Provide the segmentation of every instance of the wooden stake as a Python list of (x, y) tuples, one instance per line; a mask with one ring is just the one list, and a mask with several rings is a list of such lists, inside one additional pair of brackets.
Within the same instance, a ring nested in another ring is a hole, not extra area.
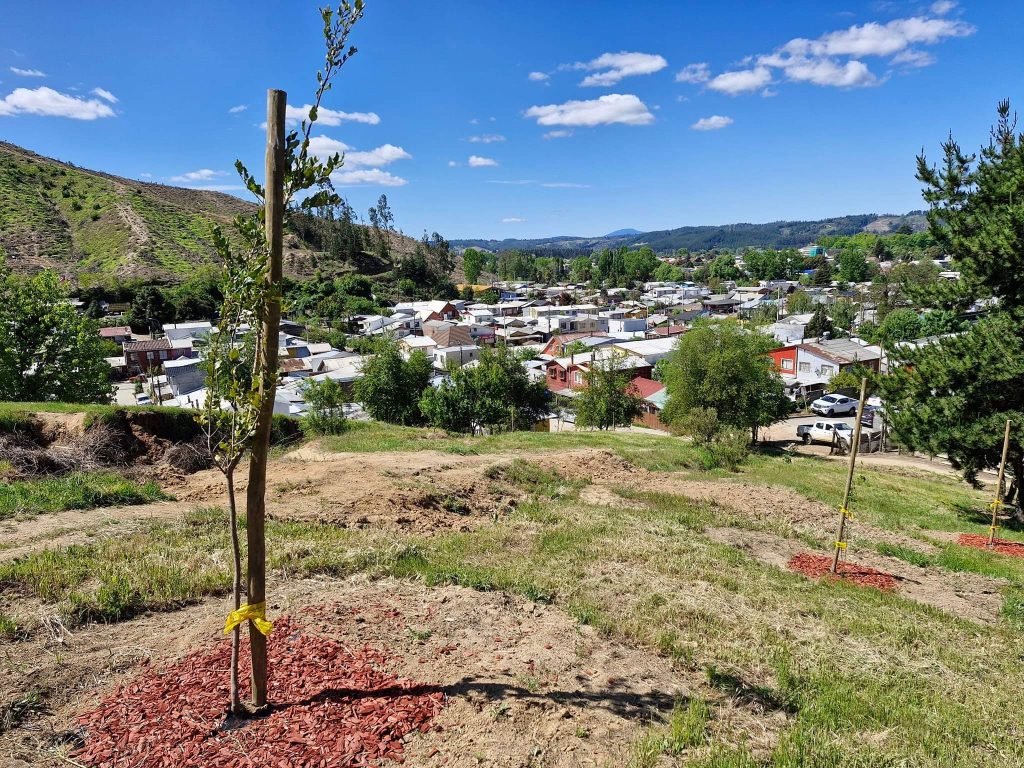
[(988, 542), (988, 546), (993, 546), (997, 524), (997, 517), (1002, 505), (1002, 494), (1004, 477), (1009, 445), (1011, 421), (1007, 419), (1005, 427), (1001, 458), (997, 481), (996, 498), (992, 505), (993, 511)]
[[(269, 262), (266, 310), (262, 322), (262, 345), (258, 351), (259, 390), (261, 402), (252, 444), (247, 494), (247, 603), (254, 604), (266, 601), (265, 508), (266, 474), (276, 386), (280, 315), (280, 290), (282, 271), (285, 157), (285, 113), (287, 98), (284, 91), (270, 89), (267, 95), (267, 138), (265, 172), (265, 229)], [(249, 631), (252, 665), (252, 704), (258, 711), (267, 705), (267, 640), (250, 620)]]
[(847, 479), (842, 503), (833, 559), (831, 567), (831, 573), (836, 574), (841, 550), (845, 544), (845, 525), (848, 513), (848, 506), (850, 499), (856, 459), (858, 454), (861, 432), (861, 420), (864, 410), (866, 396), (867, 378), (862, 378), (857, 416), (852, 443), (850, 447), (850, 456)]

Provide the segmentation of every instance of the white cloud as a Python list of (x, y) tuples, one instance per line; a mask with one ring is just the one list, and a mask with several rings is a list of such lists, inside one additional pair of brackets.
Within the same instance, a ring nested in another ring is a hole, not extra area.
[(503, 142), (507, 139), (505, 136), (496, 134), (486, 134), (482, 135), (476, 135), (468, 137), (467, 140), (471, 143), (482, 143), (487, 144), (499, 142)]
[(786, 76), (792, 81), (809, 82), (817, 85), (839, 87), (861, 87), (877, 84), (879, 80), (864, 63), (858, 60), (851, 60), (842, 65), (831, 59), (809, 59), (791, 62), (785, 69)]
[(12, 73), (24, 77), (46, 77), (47, 74), (37, 69), (25, 69), (12, 66), (9, 68)]
[(526, 117), (536, 118), (539, 125), (548, 126), (589, 127), (612, 124), (645, 125), (653, 121), (654, 117), (643, 102), (636, 96), (631, 94), (609, 94), (593, 100), (572, 100), (564, 103), (530, 107), (525, 113)]
[(545, 183), (541, 183), (540, 187), (551, 188), (561, 188), (584, 189), (590, 188), (592, 185), (567, 182), (547, 182)]
[(229, 108), (228, 113), (235, 114), (240, 113), (247, 110), (247, 105), (241, 104)]
[[(776, 69), (789, 81), (844, 88), (873, 86), (885, 81), (886, 77), (875, 74), (862, 59), (873, 57), (887, 59), (889, 64), (907, 67), (924, 67), (934, 62), (934, 57), (919, 47), (937, 44), (945, 40), (975, 34), (976, 28), (968, 23), (952, 19), (916, 16), (891, 20), (887, 23), (871, 22), (825, 33), (815, 39), (793, 38), (770, 53), (746, 58), (747, 69), (723, 73), (706, 81), (709, 88), (732, 95), (762, 90), (771, 83)], [(953, 10), (955, 3), (944, 0), (932, 4), (931, 13), (940, 16)], [(687, 82), (702, 75), (699, 65), (692, 65), (678, 74)]]
[(385, 144), (368, 151), (359, 151), (351, 150), (346, 152), (344, 156), (344, 168), (380, 167), (401, 160), (412, 159), (411, 155), (401, 147), (390, 144)]
[(371, 185), (395, 187), (407, 184), (407, 180), (377, 168), (370, 169), (348, 170), (343, 169), (332, 174), (332, 181), (338, 186), (353, 186), (366, 184)]
[(547, 140), (558, 138), (565, 138), (573, 136), (573, 131), (565, 129), (558, 129), (544, 133), (542, 137)]
[(152, 174), (148, 172), (144, 172), (139, 174), (140, 178), (151, 178)]
[(779, 51), (782, 55), (824, 57), (845, 56), (861, 57), (866, 56), (890, 56), (916, 44), (935, 44), (947, 38), (968, 36), (976, 31), (974, 27), (963, 22), (936, 18), (913, 17), (902, 19), (896, 19), (885, 24), (871, 22), (828, 33), (813, 40), (798, 38), (789, 41)]
[(310, 138), (310, 153), (322, 158), (342, 153), (344, 161), (342, 167), (332, 175), (332, 181), (341, 186), (354, 186), (360, 184), (369, 184), (385, 186), (402, 186), (408, 182), (404, 179), (379, 169), (400, 160), (412, 159), (411, 155), (401, 147), (391, 144), (385, 144), (370, 150), (360, 151), (340, 141), (323, 135)]
[(468, 159), (468, 163), (469, 167), (494, 167), (498, 165), (497, 161), (493, 159), (476, 155), (471, 155)]
[(623, 51), (618, 53), (605, 53), (591, 61), (573, 64), (570, 68), (595, 72), (580, 81), (580, 86), (613, 86), (625, 77), (652, 74), (664, 69), (668, 64), (665, 58), (660, 55)]
[(97, 99), (84, 99), (64, 94), (47, 87), (40, 87), (35, 89), (17, 88), (0, 101), (0, 116), (14, 116), (24, 114), (64, 117), (81, 120), (90, 120), (114, 116), (114, 110), (106, 103)]
[(710, 77), (709, 64), (703, 63), (695, 63), (688, 65), (678, 72), (675, 77), (676, 82), (691, 83), (703, 83), (708, 81)]
[(935, 57), (928, 52), (917, 49), (907, 49), (894, 56), (890, 63), (903, 65), (909, 67), (919, 68), (928, 66), (935, 62)]
[(538, 71), (534, 71), (529, 73), (528, 78), (530, 81), (537, 82), (545, 82), (549, 80), (550, 76), (546, 73)]
[(110, 103), (116, 103), (120, 100), (110, 92), (100, 87), (96, 87), (90, 92), (93, 94), (101, 98)]
[(506, 217), (501, 219), (501, 223), (522, 223), (526, 221), (526, 218), (516, 217)]
[(767, 67), (759, 66), (751, 69), (732, 71), (723, 73), (709, 80), (707, 86), (713, 90), (728, 94), (733, 95), (760, 89), (768, 85), (772, 79), (771, 71)]
[(170, 177), (168, 181), (175, 182), (188, 182), (207, 181), (218, 177), (222, 177), (228, 174), (224, 171), (218, 171), (205, 168), (194, 171), (185, 173), (175, 176)]
[(702, 118), (690, 126), (692, 130), (707, 131), (720, 130), (730, 125), (734, 122), (732, 118), (726, 116), (714, 115), (713, 116)]
[(458, 167), (459, 165), (458, 161), (453, 160), (449, 160), (448, 163), (448, 167)]
[[(321, 106), (318, 110), (317, 124), (325, 126), (337, 126), (345, 122), (357, 122), (372, 125), (380, 124), (380, 117), (374, 112), (348, 112), (332, 110)], [(308, 119), (308, 114), (312, 105), (307, 104), (301, 107), (296, 107), (289, 104), (286, 108), (286, 122), (291, 125), (297, 124), (304, 120)]]

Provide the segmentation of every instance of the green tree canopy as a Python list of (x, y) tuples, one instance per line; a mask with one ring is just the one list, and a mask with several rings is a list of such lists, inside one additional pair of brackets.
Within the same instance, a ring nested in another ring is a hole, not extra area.
[(820, 303), (815, 306), (812, 316), (805, 329), (805, 336), (809, 338), (819, 338), (833, 333), (833, 322), (829, 315), (828, 310), (825, 304)]
[(775, 340), (764, 334), (747, 332), (733, 321), (698, 321), (692, 330), (681, 336), (662, 373), (669, 397), (661, 419), (667, 423), (680, 426), (685, 425), (693, 408), (715, 409), (719, 423), (750, 431), (755, 441), (759, 428), (773, 423), (789, 413), (790, 403), (784, 392), (783, 383), (767, 353), (776, 346)]
[(104, 359), (109, 350), (99, 334), (99, 323), (79, 314), (70, 303), (67, 288), (53, 271), (47, 270), (30, 277), (13, 275), (0, 259), (0, 400), (23, 401), (54, 401), (76, 403), (109, 403), (112, 390), (109, 380), (111, 369)]
[[(977, 297), (994, 296), (998, 301), (991, 311), (961, 335), (947, 337), (916, 349), (903, 346), (893, 349), (895, 371), (881, 381), (882, 394), (895, 432), (909, 447), (935, 454), (944, 452), (969, 479), (999, 462), (1003, 429), (1007, 418), (1014, 425), (1008, 459), (1016, 491), (1024, 477), (1024, 309), (1024, 185), (1024, 139), (1017, 133), (1008, 102), (1001, 102), (992, 136), (976, 155), (966, 155), (952, 138), (943, 143), (943, 162), (937, 167), (929, 164), (923, 154), (918, 159), (918, 179), (923, 183), (930, 233), (941, 248), (952, 257), (965, 286), (972, 286)], [(1017, 517), (1022, 517), (1018, 492)]]
[(476, 284), (482, 271), (484, 263), (484, 254), (476, 249), (468, 248), (463, 253), (463, 270), (465, 278), (465, 282), (471, 284)]
[(355, 384), (354, 395), (371, 417), (380, 421), (403, 425), (418, 425), (423, 423), (423, 416), (420, 411), (419, 404), (422, 394), (428, 387), (433, 371), (431, 362), (421, 350), (412, 351), (407, 361), (402, 355), (396, 340), (390, 337), (384, 337), (375, 344), (374, 353), (363, 366), (362, 377)]
[(513, 351), (506, 347), (499, 347), (493, 350), (484, 349), (475, 365), (450, 368), (450, 378), (435, 388), (428, 388), (423, 393), (419, 406), (429, 424), (452, 432), (475, 433), (480, 430), (501, 431), (530, 429), (547, 411), (548, 391), (543, 381), (531, 381), (522, 363)]
[(802, 290), (797, 290), (788, 296), (786, 303), (786, 311), (790, 314), (803, 314), (814, 311), (815, 304), (808, 293)]
[(586, 386), (574, 401), (577, 426), (586, 428), (609, 429), (619, 426), (628, 426), (641, 412), (642, 399), (632, 386), (629, 372), (622, 370), (620, 363), (623, 356), (612, 355), (601, 360), (594, 360), (585, 374)]

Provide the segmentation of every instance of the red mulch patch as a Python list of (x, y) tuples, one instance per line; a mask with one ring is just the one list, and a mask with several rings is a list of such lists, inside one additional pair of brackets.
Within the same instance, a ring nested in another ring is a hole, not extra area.
[(824, 577), (837, 578), (862, 586), (872, 587), (885, 591), (895, 591), (898, 585), (897, 577), (870, 567), (840, 560), (836, 575), (831, 574), (832, 557), (807, 553), (799, 553), (791, 558), (787, 565), (789, 569), (811, 578), (820, 578)]
[(991, 547), (988, 546), (988, 536), (975, 534), (961, 534), (958, 538), (958, 544), (969, 547), (998, 552), (998, 553), (1014, 557), (1024, 557), (1024, 544), (1018, 542), (997, 538), (995, 538)]
[[(78, 721), (85, 730), (85, 743), (73, 756), (80, 763), (94, 768), (153, 767), (236, 768), (363, 766), (387, 759), (403, 761), (403, 737), (414, 731), (426, 732), (444, 705), (444, 693), (435, 687), (398, 678), (385, 671), (386, 655), (369, 647), (352, 651), (333, 641), (303, 633), (286, 618), (277, 619), (269, 645), (270, 692), (273, 706), (269, 715), (245, 721), (229, 730), (222, 728), (228, 700), (229, 640), (219, 641), (213, 650), (194, 652), (167, 667), (150, 672), (125, 685)], [(249, 697), (248, 645), (243, 632), (240, 674), (243, 701)]]

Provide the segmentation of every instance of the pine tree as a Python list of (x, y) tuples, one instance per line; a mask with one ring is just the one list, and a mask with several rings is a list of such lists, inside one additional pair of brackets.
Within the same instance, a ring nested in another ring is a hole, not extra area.
[(917, 177), (924, 185), (924, 198), (929, 204), (929, 231), (937, 243), (953, 258), (964, 288), (971, 288), (976, 298), (994, 296), (998, 303), (965, 334), (943, 338), (919, 349), (897, 347), (893, 352), (898, 368), (882, 381), (882, 391), (895, 432), (909, 447), (934, 454), (945, 453), (970, 481), (982, 470), (998, 465), (1004, 424), (1009, 418), (1013, 425), (1008, 460), (1014, 481), (1006, 499), (1016, 499), (1016, 516), (1024, 521), (1017, 490), (1024, 475), (1024, 314), (1024, 191), (1024, 136), (1019, 135), (1007, 101), (998, 106), (998, 119), (988, 144), (976, 155), (966, 155), (951, 137), (942, 145), (944, 158), (940, 167), (929, 165), (924, 155), (918, 157)]

